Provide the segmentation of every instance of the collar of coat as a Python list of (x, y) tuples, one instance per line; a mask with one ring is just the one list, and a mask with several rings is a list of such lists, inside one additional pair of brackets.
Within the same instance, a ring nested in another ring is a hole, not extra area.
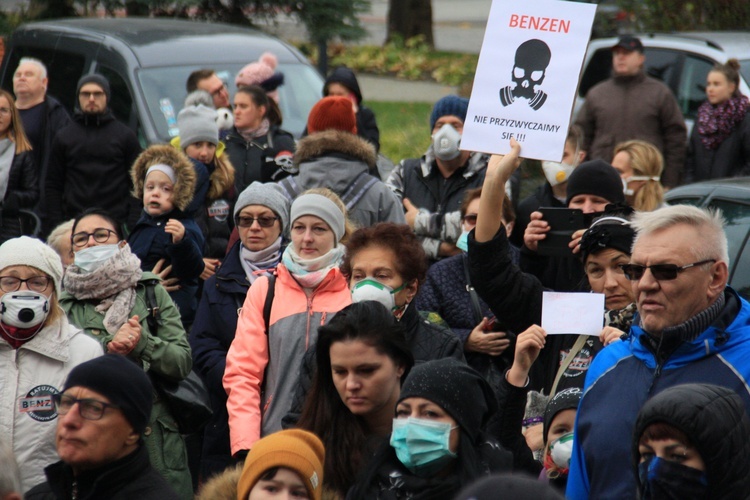
[(374, 146), (364, 139), (351, 133), (337, 130), (327, 130), (312, 134), (300, 140), (297, 146), (294, 158), (294, 164), (298, 167), (302, 163), (327, 154), (338, 154), (354, 158), (367, 164), (371, 170), (377, 167), (377, 155)]

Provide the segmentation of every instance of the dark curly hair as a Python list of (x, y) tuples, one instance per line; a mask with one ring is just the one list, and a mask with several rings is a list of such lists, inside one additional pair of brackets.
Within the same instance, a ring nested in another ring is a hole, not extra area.
[(416, 278), (420, 284), (425, 280), (428, 266), (427, 258), (421, 243), (412, 230), (408, 225), (382, 222), (372, 226), (359, 229), (353, 233), (347, 242), (347, 253), (340, 268), (343, 274), (349, 279), (352, 273), (351, 261), (358, 252), (368, 247), (377, 246), (392, 250), (396, 257), (395, 268), (405, 282), (410, 283)]

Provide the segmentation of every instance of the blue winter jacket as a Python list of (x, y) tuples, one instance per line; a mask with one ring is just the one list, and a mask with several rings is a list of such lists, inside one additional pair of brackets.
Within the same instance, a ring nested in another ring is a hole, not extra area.
[(633, 322), (630, 335), (625, 341), (611, 344), (596, 356), (587, 373), (583, 395), (576, 418), (574, 446), (566, 493), (567, 499), (636, 499), (636, 484), (631, 457), (632, 434), (638, 412), (648, 398), (672, 386), (689, 383), (708, 383), (727, 387), (735, 391), (744, 401), (746, 408), (750, 413), (750, 388), (747, 384), (750, 377), (750, 304), (729, 287), (725, 290), (726, 306), (714, 323), (693, 341), (683, 343), (659, 367), (646, 333)]

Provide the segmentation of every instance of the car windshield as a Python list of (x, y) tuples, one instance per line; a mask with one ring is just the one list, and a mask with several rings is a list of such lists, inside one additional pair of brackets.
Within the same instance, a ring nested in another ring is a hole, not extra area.
[[(139, 70), (138, 78), (148, 109), (149, 115), (159, 137), (166, 141), (179, 134), (176, 117), (182, 108), (186, 94), (185, 83), (190, 73), (199, 68), (192, 66), (174, 66), (170, 67), (148, 68)], [(300, 136), (305, 127), (309, 111), (322, 95), (323, 81), (313, 67), (300, 63), (298, 64), (279, 64), (278, 68), (284, 75), (284, 83), (279, 89), (279, 102), (283, 118), (282, 128), (292, 133), (296, 136)], [(226, 82), (232, 99), (235, 91), (234, 78), (238, 71), (243, 67), (245, 63), (213, 65), (218, 76)]]

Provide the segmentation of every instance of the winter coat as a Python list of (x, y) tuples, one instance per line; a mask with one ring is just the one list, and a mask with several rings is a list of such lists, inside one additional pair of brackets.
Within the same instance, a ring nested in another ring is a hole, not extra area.
[(750, 477), (747, 473), (747, 465), (750, 461), (750, 423), (742, 399), (727, 388), (705, 384), (686, 384), (665, 390), (659, 394), (658, 399), (651, 398), (639, 412), (632, 440), (632, 462), (637, 475), (637, 468), (640, 461), (639, 444), (640, 438), (650, 425), (656, 423), (669, 425), (683, 432), (700, 455), (706, 468), (705, 472), (708, 480), (708, 498), (724, 500), (746, 498), (750, 493)]
[(0, 433), (12, 449), (21, 473), (22, 492), (44, 481), (43, 468), (58, 460), (55, 441), (57, 415), (50, 396), (60, 393), (70, 371), (77, 365), (103, 354), (102, 347), (70, 324), (63, 314), (59, 319), (43, 327), (37, 335), (17, 349), (13, 349), (8, 343), (0, 338), (0, 384), (3, 402), (0, 406)]
[[(426, 154), (421, 159), (407, 159), (402, 161), (393, 169), (386, 183), (396, 194), (401, 201), (406, 197), (417, 207), (437, 215), (440, 221), (447, 215), (452, 212), (459, 212), (466, 191), (483, 185), (488, 159), (487, 155), (480, 153), (473, 153), (465, 164), (446, 180), (438, 169), (431, 145)], [(438, 252), (442, 237), (443, 224), (438, 224), (429, 232), (417, 231), (428, 257), (434, 261), (438, 259)], [(448, 241), (455, 244), (455, 240)]]
[(664, 159), (664, 171), (661, 178), (662, 185), (671, 188), (680, 185), (684, 168), (687, 133), (683, 115), (672, 91), (663, 83), (641, 72), (633, 77), (614, 77), (597, 84), (587, 93), (585, 101), (575, 121), (584, 130), (584, 140), (583, 149), (588, 152), (587, 159), (602, 159), (610, 163), (614, 155), (614, 149), (619, 143), (633, 139), (640, 139), (650, 142), (662, 152)]
[(377, 159), (373, 146), (363, 139), (350, 133), (336, 130), (326, 130), (304, 138), (299, 142), (294, 162), (299, 171), (298, 175), (284, 179), (280, 183), (289, 199), (293, 200), (300, 194), (308, 189), (319, 187), (327, 187), (336, 193), (346, 205), (349, 218), (360, 227), (368, 227), (380, 222), (406, 223), (401, 203), (381, 180), (368, 174), (369, 169), (375, 168)]
[[(177, 495), (167, 483), (149, 463), (149, 456), (145, 446), (139, 446), (136, 451), (118, 460), (99, 469), (74, 477), (71, 467), (60, 461), (49, 466), (44, 471), (47, 478), (46, 482), (35, 487), (24, 496), (28, 500), (68, 500), (74, 498), (80, 500), (97, 500), (101, 499), (116, 500), (176, 500), (185, 498)], [(74, 489), (78, 495), (73, 494)]]
[(516, 210), (516, 218), (510, 240), (513, 245), (520, 247), (524, 244), (523, 236), (526, 228), (531, 220), (530, 216), (532, 212), (536, 211), (541, 207), (549, 207), (566, 208), (565, 203), (561, 202), (554, 196), (551, 185), (546, 181), (536, 188), (531, 195), (520, 201)]
[(72, 122), (57, 133), (53, 142), (45, 188), (47, 214), (45, 235), (60, 223), (76, 216), (88, 208), (99, 207), (109, 211), (118, 222), (134, 224), (140, 212), (140, 203), (130, 197), (131, 183), (129, 172), (131, 166), (141, 150), (137, 137), (129, 127), (115, 119), (111, 111), (107, 109), (104, 113), (95, 115), (77, 112)]
[(337, 267), (332, 269), (308, 297), (283, 264), (278, 264), (274, 300), (271, 308), (268, 333), (264, 323), (263, 312), (268, 290), (268, 278), (260, 276), (250, 288), (239, 316), (235, 338), (227, 354), (223, 385), (228, 395), (227, 407), (228, 411), (232, 454), (249, 449), (261, 437), (281, 429), (281, 420), (291, 406), (294, 388), (305, 352), (316, 343), (318, 328), (328, 322), (336, 312), (351, 303), (351, 296), (346, 280)]
[(703, 145), (697, 124), (693, 127), (688, 146), (687, 157), (685, 168), (685, 184), (705, 180), (750, 175), (750, 113), (747, 113), (742, 121), (719, 146), (716, 150), (709, 150)]
[(235, 192), (240, 193), (255, 180), (263, 183), (272, 182), (277, 182), (287, 176), (296, 172), (292, 164), (295, 150), (295, 143), (293, 135), (275, 126), (270, 127), (268, 134), (250, 141), (246, 141), (235, 128), (230, 131), (225, 140), (225, 151), (235, 169)]
[[(480, 243), (476, 242), (473, 230), (469, 235), (469, 260), (471, 281), (476, 290), (507, 329), (519, 334), (534, 324), (541, 325), (542, 299), (545, 289), (539, 280), (531, 274), (525, 273), (512, 263), (512, 258), (508, 252), (509, 242), (502, 227), (491, 241)], [(532, 367), (530, 375), (530, 389), (543, 390), (549, 395), (556, 374), (561, 362), (577, 340), (578, 335), (555, 335), (547, 338), (547, 344)], [(593, 358), (603, 346), (597, 337), (592, 336), (584, 345), (581, 351), (573, 360), (561, 378), (557, 390), (572, 386), (583, 387), (584, 376)]]
[(224, 469), (232, 463), (230, 447), (227, 405), (227, 395), (222, 384), (226, 363), (227, 354), (235, 336), (239, 314), (245, 300), (250, 284), (240, 261), (241, 242), (239, 241), (232, 246), (215, 275), (209, 278), (204, 284), (196, 318), (191, 330), (190, 339), (195, 369), (199, 372), (206, 384), (210, 394), (213, 414), (204, 431), (201, 470), (201, 477), (205, 478)]
[(631, 455), (631, 443), (637, 414), (647, 399), (667, 388), (686, 383), (705, 383), (723, 386), (735, 391), (742, 399), (746, 410), (750, 410), (750, 313), (750, 304), (728, 286), (724, 293), (726, 304), (715, 321), (692, 341), (680, 343), (672, 353), (655, 352), (647, 333), (634, 323), (629, 338), (609, 345), (597, 355), (587, 373), (583, 396), (577, 413), (574, 444), (566, 494), (568, 499), (605, 498), (635, 498), (636, 484)]
[[(154, 285), (154, 291), (161, 318), (158, 332), (151, 331), (148, 322), (149, 311), (146, 296), (146, 285), (159, 277), (145, 271), (136, 288), (136, 302), (128, 316), (138, 315), (141, 327), (141, 338), (129, 356), (146, 370), (168, 379), (178, 381), (183, 379), (189, 374), (192, 364), (190, 347), (175, 304), (161, 285)], [(178, 427), (165, 402), (154, 391), (154, 405), (144, 440), (153, 466), (182, 498), (192, 498), (192, 485), (188, 469), (186, 448)], [(108, 343), (114, 336), (107, 332), (103, 323), (104, 315), (95, 309), (99, 301), (79, 301), (67, 292), (62, 292), (60, 303), (71, 323), (81, 328), (89, 335), (100, 342), (105, 350)]]
[[(137, 158), (131, 170), (131, 176), (133, 184), (133, 196), (138, 199), (143, 199), (145, 178), (148, 168), (157, 164), (166, 164), (174, 169), (176, 180), (172, 196), (172, 202), (175, 208), (169, 212), (154, 217), (144, 209), (138, 221), (127, 239), (132, 252), (141, 260), (141, 270), (151, 271), (160, 259), (166, 259), (165, 265), (172, 265), (172, 271), (169, 275), (180, 279), (180, 289), (170, 293), (170, 297), (176, 302), (184, 325), (191, 325), (197, 308), (197, 299), (198, 279), (204, 269), (203, 254), (204, 238), (195, 220), (184, 213), (192, 201), (197, 177), (194, 167), (187, 157), (181, 154), (171, 146), (164, 145), (151, 147)], [(185, 234), (179, 243), (173, 244), (172, 235), (165, 232), (164, 228), (169, 219), (175, 219), (182, 223), (185, 229)]]
[(357, 100), (357, 108), (356, 117), (357, 135), (363, 138), (369, 142), (379, 151), (380, 145), (379, 139), (380, 135), (375, 116), (372, 110), (362, 105), (363, 99), (358, 81), (353, 71), (346, 67), (342, 66), (333, 70), (326, 79), (323, 90), (323, 96), (329, 95), (328, 90), (330, 84), (337, 83), (345, 87), (353, 93)]
[(15, 154), (10, 169), (7, 190), (1, 206), (2, 218), (0, 230), (0, 244), (8, 240), (22, 235), (22, 230), (18, 209), (32, 209), (39, 199), (39, 176), (37, 167), (33, 161), (33, 153), (29, 151)]

